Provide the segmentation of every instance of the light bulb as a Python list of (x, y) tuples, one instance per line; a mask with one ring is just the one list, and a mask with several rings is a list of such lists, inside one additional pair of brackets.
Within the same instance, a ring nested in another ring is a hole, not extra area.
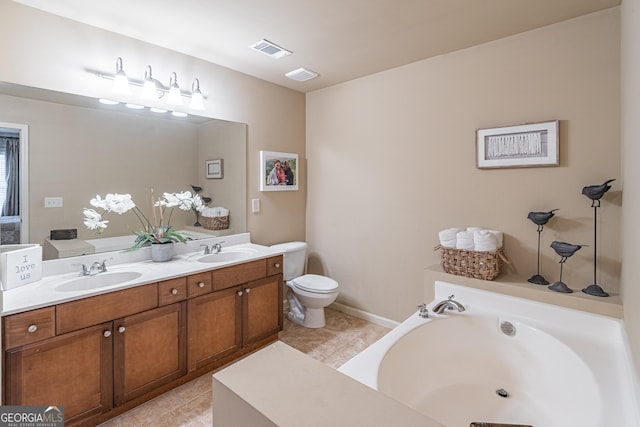
[(159, 98), (158, 94), (158, 90), (156, 82), (152, 76), (151, 66), (147, 66), (145, 73), (145, 78), (142, 91), (141, 98), (146, 99), (152, 100), (156, 100)]
[(129, 95), (130, 93), (129, 82), (125, 72), (124, 73), (122, 62), (122, 60), (119, 56), (116, 61), (116, 73), (114, 79), (114, 83), (112, 91), (116, 93)]
[(203, 96), (199, 86), (199, 80), (195, 79), (192, 85), (192, 90), (191, 101), (189, 107), (196, 110), (204, 110)]
[(177, 83), (177, 77), (175, 71), (170, 78), (170, 87), (167, 102), (168, 104), (177, 105), (182, 105), (181, 93), (180, 89)]

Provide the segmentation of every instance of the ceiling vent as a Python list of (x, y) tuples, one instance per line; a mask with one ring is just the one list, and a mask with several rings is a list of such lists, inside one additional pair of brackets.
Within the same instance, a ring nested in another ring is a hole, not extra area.
[(302, 68), (297, 69), (289, 72), (284, 75), (290, 79), (302, 82), (305, 81), (310, 80), (318, 76), (319, 74), (313, 71)]
[(250, 46), (250, 48), (256, 50), (265, 54), (273, 58), (281, 58), (285, 56), (290, 55), (292, 52), (285, 49), (273, 43), (264, 39)]

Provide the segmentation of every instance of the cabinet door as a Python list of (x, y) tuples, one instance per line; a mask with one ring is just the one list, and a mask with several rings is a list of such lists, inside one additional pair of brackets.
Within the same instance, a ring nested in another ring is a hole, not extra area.
[(243, 292), (242, 325), (243, 323), (243, 345), (247, 345), (273, 334), (282, 330), (283, 320), (283, 312), (282, 275), (276, 275), (267, 278), (251, 282), (242, 286)]
[(241, 297), (237, 288), (231, 288), (191, 299), (188, 303), (188, 337), (189, 371), (194, 370), (225, 356), (238, 351), (241, 347), (241, 327), (240, 323)]
[(180, 302), (130, 316), (114, 321), (114, 405), (116, 406), (141, 395), (186, 374), (186, 318), (185, 314), (186, 302)]
[(112, 406), (113, 361), (112, 356), (112, 323), (109, 322), (13, 349), (6, 352), (5, 379), (5, 405), (64, 405), (65, 421), (69, 422), (88, 416), (108, 411)]

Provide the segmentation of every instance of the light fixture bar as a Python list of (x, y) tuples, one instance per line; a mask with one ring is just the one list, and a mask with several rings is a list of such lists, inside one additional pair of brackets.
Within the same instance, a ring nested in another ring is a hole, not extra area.
[(120, 94), (131, 95), (130, 86), (142, 88), (141, 98), (151, 100), (158, 100), (167, 95), (167, 103), (174, 105), (182, 105), (182, 97), (190, 98), (189, 108), (197, 110), (204, 110), (204, 100), (207, 99), (201, 92), (199, 79), (194, 79), (191, 93), (181, 91), (178, 85), (177, 79), (177, 75), (174, 71), (170, 76), (169, 85), (165, 86), (159, 81), (153, 77), (150, 64), (145, 68), (144, 80), (138, 80), (129, 78), (124, 71), (122, 58), (118, 57), (116, 61), (115, 74), (110, 74), (99, 71), (91, 70), (87, 70), (98, 77), (114, 81), (113, 91)]

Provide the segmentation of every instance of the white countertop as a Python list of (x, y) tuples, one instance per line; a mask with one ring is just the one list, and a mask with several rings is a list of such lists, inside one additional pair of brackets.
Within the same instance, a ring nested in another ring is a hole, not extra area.
[[(229, 266), (282, 254), (282, 251), (251, 243), (249, 233), (238, 235), (192, 241), (182, 244), (178, 243), (174, 245), (174, 258), (167, 262), (154, 262), (150, 260), (150, 248), (143, 248), (130, 252), (110, 252), (43, 262), (43, 278), (36, 282), (2, 292), (2, 316), (21, 312), (137, 286)], [(138, 272), (139, 277), (120, 283), (95, 289), (85, 289), (74, 291), (63, 291), (55, 289), (61, 285), (85, 276), (80, 275), (81, 263), (89, 266), (95, 261), (99, 262), (106, 261), (107, 271), (92, 277), (120, 272)], [(206, 263), (197, 261), (204, 256), (201, 245), (217, 243), (224, 240), (222, 252), (243, 251), (243, 259), (223, 262)]]

